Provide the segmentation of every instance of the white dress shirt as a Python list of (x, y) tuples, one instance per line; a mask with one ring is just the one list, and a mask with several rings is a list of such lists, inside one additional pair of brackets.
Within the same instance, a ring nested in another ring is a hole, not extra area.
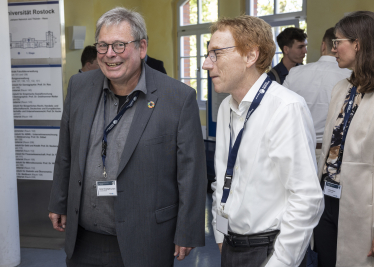
[[(259, 233), (276, 230), (281, 230), (274, 247), (275, 251), (266, 266), (268, 267), (297, 266), (301, 263), (310, 240), (313, 229), (317, 224), (324, 208), (323, 196), (316, 172), (316, 164), (314, 155), (315, 143), (315, 136), (311, 114), (303, 98), (273, 81), (260, 105), (251, 116), (246, 124), (233, 173), (231, 190), (224, 211), (229, 220), (229, 231), (244, 235)], [(224, 99), (218, 111), (215, 159), (216, 181), (212, 186), (214, 191), (212, 208), (213, 218), (213, 226), (216, 242), (223, 243), (224, 234), (216, 230), (216, 214), (222, 212), (221, 200), (229, 150), (230, 134), (230, 109), (232, 118), (233, 144), (242, 127), (249, 107), (260, 87), (266, 78), (267, 74), (262, 74), (243, 99), (239, 106), (231, 95)]]
[(333, 88), (339, 81), (349, 77), (351, 75), (351, 71), (347, 69), (343, 69), (339, 68), (336, 58), (332, 56), (321, 56), (317, 62), (307, 64), (292, 68), (283, 85), (285, 87), (295, 92), (304, 98), (311, 112), (314, 123), (314, 126), (316, 134), (317, 143), (322, 143), (322, 139), (329, 105), (331, 98), (331, 92)]

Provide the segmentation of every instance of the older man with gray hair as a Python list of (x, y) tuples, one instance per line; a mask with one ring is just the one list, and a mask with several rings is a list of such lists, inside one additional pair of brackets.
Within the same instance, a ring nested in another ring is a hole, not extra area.
[(174, 256), (181, 260), (188, 255), (192, 248), (204, 245), (204, 232), (206, 176), (204, 149), (195, 90), (147, 66), (143, 61), (147, 51), (146, 38), (147, 34), (144, 20), (139, 13), (122, 8), (116, 8), (107, 12), (98, 20), (95, 45), (98, 55), (99, 70), (74, 75), (70, 80), (61, 123), (60, 136), (49, 207), (49, 216), (55, 230), (66, 231), (67, 266), (123, 266), (130, 267), (147, 266), (158, 267), (173, 266)]

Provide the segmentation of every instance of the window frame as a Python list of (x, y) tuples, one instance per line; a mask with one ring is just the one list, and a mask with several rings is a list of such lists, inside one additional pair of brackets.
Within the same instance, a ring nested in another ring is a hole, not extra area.
[[(274, 4), (274, 10), (275, 14), (271, 15), (261, 16), (257, 16), (257, 17), (262, 19), (270, 24), (270, 22), (278, 22), (284, 20), (290, 20), (295, 19), (302, 20), (306, 20), (307, 14), (307, 0), (301, 0), (303, 1), (302, 10), (300, 11), (285, 13), (276, 14), (277, 6), (277, 1), (280, 1), (278, 0), (273, 0)], [(246, 0), (246, 14), (251, 15), (251, 1), (253, 0)]]
[[(182, 26), (183, 18), (181, 15), (181, 10), (183, 6), (188, 0), (179, 0), (177, 4), (177, 19), (178, 23), (177, 28), (177, 56), (178, 60), (177, 63), (178, 79), (179, 81), (183, 80), (182, 75), (181, 61), (183, 57), (184, 58), (181, 54), (181, 37), (195, 35), (196, 37), (196, 49), (197, 53), (196, 58), (197, 62), (197, 76), (196, 74), (197, 86), (196, 90), (197, 98), (197, 102), (200, 110), (206, 110), (206, 100), (202, 99), (202, 92), (201, 83), (204, 78), (201, 78), (202, 72), (200, 59), (201, 57), (201, 34), (210, 34), (210, 26), (213, 24), (210, 22), (204, 23), (200, 22), (201, 14), (202, 10), (201, 5), (202, 0), (197, 0), (198, 11), (197, 14), (197, 24), (190, 25), (186, 25)], [(217, 0), (218, 10), (218, 16), (219, 12), (219, 0)]]

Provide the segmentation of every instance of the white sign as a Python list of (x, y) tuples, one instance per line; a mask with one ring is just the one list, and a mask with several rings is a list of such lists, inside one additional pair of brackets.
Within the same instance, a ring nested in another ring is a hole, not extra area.
[(53, 67), (49, 65), (42, 66), (12, 66), (13, 107), (15, 120), (60, 120), (62, 115), (63, 101), (61, 66)]
[(10, 42), (11, 58), (14, 59), (39, 58), (61, 58), (60, 25), (59, 3), (57, 2), (58, 1), (46, 4), (42, 2), (9, 3), (8, 7), (10, 34)]
[(44, 180), (53, 180), (53, 172), (59, 137), (59, 127), (52, 128), (50, 127), (33, 127), (15, 126), (15, 133), (16, 157), (16, 163), (17, 179)]

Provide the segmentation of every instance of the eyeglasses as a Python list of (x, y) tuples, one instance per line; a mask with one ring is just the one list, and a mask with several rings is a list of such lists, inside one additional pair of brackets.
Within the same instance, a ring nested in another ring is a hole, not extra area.
[(232, 47), (228, 47), (217, 49), (212, 50), (208, 51), (208, 54), (205, 54), (204, 56), (206, 59), (209, 55), (209, 58), (213, 61), (211, 62), (216, 62), (217, 60), (217, 56), (216, 51), (232, 48), (237, 47), (235, 46), (230, 46)]
[(333, 47), (335, 49), (336, 49), (340, 42), (340, 41), (349, 40), (351, 39), (332, 39)]
[(111, 45), (114, 52), (117, 54), (123, 53), (125, 51), (126, 45), (134, 42), (138, 42), (140, 40), (133, 40), (135, 41), (130, 41), (126, 43), (124, 42), (115, 42), (111, 44), (103, 43), (105, 42), (99, 43), (95, 43), (94, 45), (96, 49), (99, 54), (106, 54), (108, 50), (108, 47)]

